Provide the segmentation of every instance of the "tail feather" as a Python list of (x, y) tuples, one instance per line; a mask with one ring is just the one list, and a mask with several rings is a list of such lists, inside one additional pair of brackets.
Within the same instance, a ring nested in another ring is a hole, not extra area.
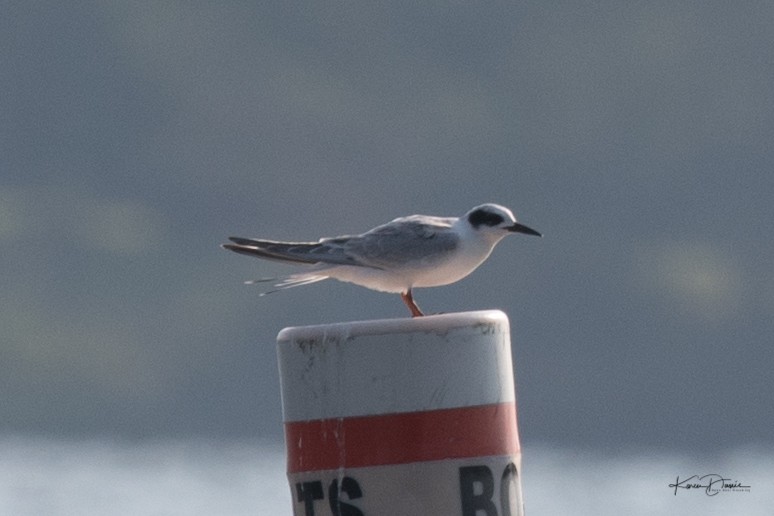
[(263, 296), (283, 290), (295, 287), (312, 284), (329, 278), (330, 277), (322, 274), (302, 273), (298, 274), (295, 274), (284, 277), (272, 278), (262, 278), (254, 280), (246, 281), (245, 284), (255, 284), (279, 281), (273, 285), (274, 288), (270, 290), (262, 292), (258, 295)]
[(329, 254), (322, 244), (307, 242), (282, 242), (234, 237), (229, 237), (232, 243), (222, 244), (222, 248), (241, 254), (276, 261), (311, 266), (308, 271), (275, 278), (262, 278), (245, 282), (247, 284), (252, 284), (276, 282), (270, 290), (260, 293), (261, 296), (294, 287), (312, 284), (330, 278), (325, 272), (333, 266), (344, 264), (349, 265), (353, 264), (352, 259), (344, 254)]

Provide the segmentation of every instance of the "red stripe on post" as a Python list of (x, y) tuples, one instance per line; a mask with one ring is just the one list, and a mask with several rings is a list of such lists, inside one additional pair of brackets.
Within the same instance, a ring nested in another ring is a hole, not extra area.
[(515, 454), (519, 452), (515, 402), (428, 411), (346, 418), (338, 418), (284, 423), (288, 453), (288, 473), (384, 465), (402, 464), (446, 459)]

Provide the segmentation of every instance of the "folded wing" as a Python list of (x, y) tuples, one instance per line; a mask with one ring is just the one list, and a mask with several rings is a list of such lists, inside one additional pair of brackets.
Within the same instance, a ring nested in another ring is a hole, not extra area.
[(312, 264), (323, 263), (335, 265), (360, 265), (356, 260), (346, 254), (341, 246), (332, 246), (322, 242), (313, 243), (305, 242), (284, 242), (252, 239), (237, 237), (229, 237), (233, 244), (225, 244), (221, 247), (237, 253), (275, 261), (305, 264)]

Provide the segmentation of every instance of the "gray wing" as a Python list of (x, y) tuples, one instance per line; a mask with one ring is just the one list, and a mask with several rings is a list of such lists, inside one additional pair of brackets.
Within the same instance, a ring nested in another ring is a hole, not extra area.
[(341, 248), (326, 246), (323, 241), (315, 243), (299, 242), (283, 242), (235, 237), (229, 237), (233, 244), (222, 244), (224, 248), (238, 253), (270, 260), (303, 264), (311, 264), (324, 263), (342, 265), (360, 265), (351, 257), (346, 255)]
[(412, 216), (396, 220), (373, 229), (366, 233), (352, 237), (343, 237), (322, 240), (321, 243), (329, 247), (340, 246), (345, 254), (356, 260), (357, 264), (382, 269), (387, 269), (406, 264), (433, 262), (459, 246), (459, 237), (450, 228), (451, 224), (448, 219)]
[(322, 239), (318, 242), (286, 242), (230, 237), (233, 244), (224, 244), (223, 247), (235, 252), (265, 259), (303, 264), (316, 264), (347, 265), (386, 269), (406, 264), (431, 262), (459, 246), (459, 238), (451, 229), (451, 220), (442, 218), (421, 216), (412, 216), (394, 220), (360, 235), (349, 235)]

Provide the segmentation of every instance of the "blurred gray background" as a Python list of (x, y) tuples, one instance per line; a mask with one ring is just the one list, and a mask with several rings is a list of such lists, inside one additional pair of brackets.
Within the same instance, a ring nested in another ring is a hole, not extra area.
[(243, 280), (292, 272), (291, 268), (231, 254), (217, 247), (230, 235), (306, 240), (363, 230), (405, 214), (459, 215), (481, 202), (501, 202), (546, 237), (507, 239), (474, 275), (449, 287), (416, 291), (418, 302), (428, 313), (500, 308), (511, 318), (522, 442), (613, 450), (650, 447), (691, 452), (773, 442), (774, 352), (774, 4), (770, 2), (605, 2), (419, 2), (362, 3), (4, 2), (0, 19), (0, 247), (0, 433), (54, 437), (116, 436), (137, 439), (176, 437), (281, 440), (282, 430), (274, 341), (283, 326), (407, 316), (400, 298), (332, 281), (263, 297)]

